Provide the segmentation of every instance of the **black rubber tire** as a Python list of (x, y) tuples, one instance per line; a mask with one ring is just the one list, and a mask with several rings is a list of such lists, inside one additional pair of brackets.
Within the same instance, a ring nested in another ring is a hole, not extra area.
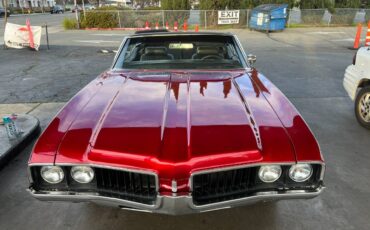
[(364, 120), (362, 118), (358, 111), (359, 111), (359, 108), (360, 100), (363, 95), (367, 93), (370, 93), (370, 86), (369, 86), (362, 88), (357, 95), (355, 101), (355, 113), (357, 120), (360, 124), (362, 126), (368, 129), (370, 129), (370, 122), (367, 122)]

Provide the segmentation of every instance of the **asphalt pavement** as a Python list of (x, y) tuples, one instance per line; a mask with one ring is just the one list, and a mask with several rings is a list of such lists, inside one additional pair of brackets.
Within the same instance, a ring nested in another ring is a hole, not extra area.
[[(32, 198), (26, 191), (28, 185), (26, 164), (32, 145), (25, 149), (0, 172), (0, 229), (228, 229), (370, 229), (370, 201), (369, 197), (370, 189), (370, 132), (357, 124), (354, 114), (353, 103), (348, 97), (342, 86), (344, 70), (352, 61), (354, 51), (348, 49), (353, 43), (356, 28), (308, 28), (304, 29), (289, 29), (280, 33), (272, 33), (268, 36), (263, 33), (246, 30), (227, 30), (238, 35), (247, 53), (253, 53), (257, 55), (256, 67), (284, 92), (302, 114), (312, 129), (319, 141), (327, 166), (325, 181), (327, 188), (319, 197), (309, 200), (298, 200), (280, 201), (276, 203), (261, 203), (238, 208), (185, 216), (168, 216), (153, 214), (132, 212), (85, 203), (40, 202)], [(102, 54), (101, 49), (116, 50), (127, 32), (115, 31), (65, 31), (61, 30), (51, 34), (51, 49), (47, 50), (45, 46), (38, 52), (26, 50), (0, 50), (0, 107), (24, 103), (30, 106), (28, 113), (39, 118), (43, 128), (66, 102), (86, 84), (111, 65), (114, 53)]]

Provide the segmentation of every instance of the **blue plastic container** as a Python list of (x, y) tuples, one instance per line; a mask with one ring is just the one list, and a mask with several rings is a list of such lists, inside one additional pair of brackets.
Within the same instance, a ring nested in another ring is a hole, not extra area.
[(287, 12), (288, 4), (265, 4), (257, 7), (252, 10), (251, 17), (249, 23), (249, 28), (257, 30), (274, 31), (281, 31), (285, 29), (287, 21), (287, 17), (288, 13)]

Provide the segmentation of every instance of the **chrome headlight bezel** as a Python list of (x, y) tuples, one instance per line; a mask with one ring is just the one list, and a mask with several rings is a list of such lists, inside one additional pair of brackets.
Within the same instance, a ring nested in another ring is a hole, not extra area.
[[(281, 177), (282, 173), (282, 169), (280, 165), (264, 165), (260, 167), (258, 171), (258, 176), (261, 181), (265, 183), (271, 183), (275, 182)], [(270, 177), (272, 176), (272, 178), (267, 178), (269, 176), (265, 174), (270, 172)], [(271, 173), (276, 175), (271, 175)]]
[[(300, 183), (304, 182), (308, 180), (312, 177), (313, 173), (313, 168), (311, 164), (303, 163), (297, 163), (299, 164), (292, 165), (289, 170), (289, 178), (295, 182)], [(302, 173), (302, 170), (305, 170), (305, 172), (306, 176), (299, 178), (293, 174), (298, 172), (297, 171), (297, 170), (301, 170), (300, 172)]]
[(72, 166), (70, 172), (70, 174), (74, 181), (75, 181), (81, 184), (87, 184), (94, 180), (95, 174), (94, 170), (92, 167), (83, 165), (79, 165), (77, 166)]
[[(58, 184), (62, 182), (64, 180), (65, 176), (64, 170), (59, 166), (56, 166), (51, 165), (47, 166), (42, 166), (40, 170), (40, 174), (43, 180), (48, 183), (51, 184)], [(46, 173), (54, 173), (54, 176), (59, 177), (58, 179), (54, 180), (50, 180), (51, 176), (50, 178), (51, 175), (48, 176)]]

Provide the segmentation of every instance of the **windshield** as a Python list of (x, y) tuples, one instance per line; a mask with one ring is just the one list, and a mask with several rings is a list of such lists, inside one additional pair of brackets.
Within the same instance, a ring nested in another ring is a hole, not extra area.
[(237, 47), (232, 36), (210, 35), (171, 35), (167, 36), (149, 36), (129, 38), (116, 62), (115, 68), (132, 69), (235, 69), (244, 68), (245, 64)]

